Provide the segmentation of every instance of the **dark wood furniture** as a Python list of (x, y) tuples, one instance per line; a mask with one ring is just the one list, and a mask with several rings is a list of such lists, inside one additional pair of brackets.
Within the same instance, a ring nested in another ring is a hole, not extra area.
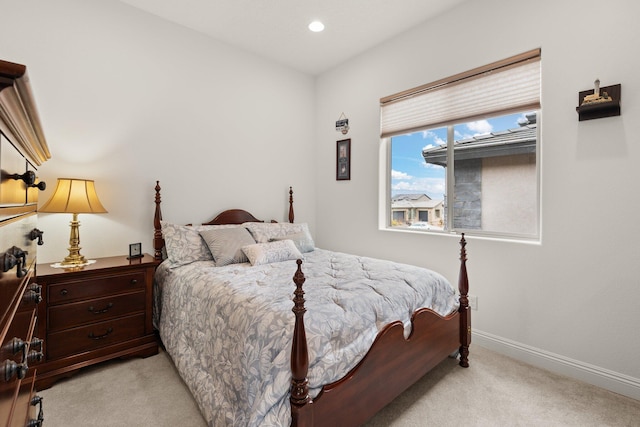
[(37, 211), (38, 189), (44, 189), (44, 183), (37, 183), (36, 168), (50, 157), (46, 142), (42, 133), (25, 66), (0, 60), (0, 162), (1, 170), (0, 193), (0, 264), (2, 268), (0, 275), (0, 426), (40, 426), (43, 420), (42, 401), (35, 394), (34, 384), (38, 363), (42, 356), (42, 337), (34, 334), (37, 321), (37, 306), (40, 299), (40, 288), (34, 281), (38, 242), (42, 242), (42, 233), (37, 228)]
[(128, 259), (126, 255), (101, 258), (77, 271), (54, 268), (47, 264), (37, 265), (38, 282), (42, 288), (43, 301), (39, 309), (39, 317), (47, 320), (39, 322), (38, 333), (45, 337), (44, 360), (39, 368), (37, 383), (39, 388), (47, 388), (57, 380), (71, 375), (81, 368), (114, 358), (136, 356), (146, 357), (158, 353), (158, 346), (152, 323), (152, 294), (153, 274), (158, 263), (149, 255), (135, 259)]
[[(296, 286), (294, 300), (295, 325), (291, 355), (291, 367), (292, 375), (290, 400), (293, 426), (357, 426), (362, 424), (438, 364), (455, 352), (459, 352), (461, 367), (468, 367), (469, 346), (471, 341), (470, 310), (468, 300), (468, 278), (466, 268), (466, 242), (463, 235), (461, 241), (459, 282), (460, 304), (458, 311), (443, 317), (426, 308), (416, 311), (412, 318), (412, 332), (406, 340), (403, 334), (403, 324), (399, 321), (387, 325), (379, 333), (369, 351), (359, 364), (342, 379), (324, 386), (319, 394), (313, 400), (309, 395), (307, 375), (308, 371), (308, 350), (304, 322), (305, 309), (303, 284), (305, 280), (300, 259), (293, 280)], [(158, 181), (155, 188), (154, 245), (156, 259), (161, 262), (164, 245), (160, 224), (162, 218), (160, 188)], [(225, 211), (206, 224), (239, 224), (258, 220), (249, 212), (239, 209)], [(292, 189), (289, 191), (289, 221), (294, 222)]]

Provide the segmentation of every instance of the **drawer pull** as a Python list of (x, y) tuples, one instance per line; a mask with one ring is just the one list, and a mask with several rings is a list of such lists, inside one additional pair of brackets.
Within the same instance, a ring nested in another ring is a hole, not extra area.
[(104, 309), (100, 310), (94, 310), (94, 308), (95, 307), (91, 306), (87, 310), (93, 314), (103, 314), (107, 312), (113, 307), (113, 303), (108, 303), (106, 307)]
[(68, 290), (67, 289), (63, 289), (60, 291), (60, 295), (65, 296), (68, 294)]
[(135, 285), (139, 282), (138, 281), (137, 279), (133, 279), (129, 282), (133, 285)]
[(28, 270), (24, 267), (26, 263), (26, 252), (19, 248), (15, 246), (13, 246), (4, 253), (0, 255), (0, 263), (2, 267), (2, 272), (7, 272), (15, 266), (17, 266), (16, 276), (19, 278), (23, 277), (27, 274)]
[(94, 340), (98, 340), (106, 338), (109, 335), (113, 332), (113, 328), (108, 328), (105, 334), (96, 336), (93, 332), (89, 333), (88, 337)]
[(46, 183), (42, 181), (35, 185), (36, 177), (35, 172), (31, 171), (27, 171), (23, 174), (13, 174), (9, 176), (15, 180), (21, 180), (29, 187), (35, 187), (42, 191), (46, 190)]
[(44, 419), (43, 410), (43, 398), (40, 396), (34, 396), (29, 403), (33, 406), (39, 405), (39, 407), (37, 419), (32, 419), (27, 422), (27, 427), (42, 427)]
[(37, 239), (37, 245), (41, 245), (40, 246), (44, 244), (43, 239), (43, 231), (39, 230), (38, 228), (34, 228), (34, 229), (30, 231), (29, 237), (32, 241)]
[(29, 369), (27, 364), (23, 363), (17, 363), (13, 360), (7, 359), (2, 364), (0, 367), (0, 373), (5, 382), (9, 382), (15, 374), (20, 379), (24, 379)]

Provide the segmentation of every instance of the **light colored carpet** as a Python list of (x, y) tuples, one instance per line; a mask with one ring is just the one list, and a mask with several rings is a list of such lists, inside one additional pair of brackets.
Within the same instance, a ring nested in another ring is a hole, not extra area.
[[(453, 359), (446, 360), (369, 421), (366, 427), (397, 426), (407, 427), (414, 426), (582, 426), (640, 426), (640, 402), (620, 395), (538, 369), (477, 346), (471, 346), (470, 369), (461, 369)], [(58, 382), (51, 388), (38, 393), (44, 397), (45, 422), (47, 427), (87, 426), (114, 427), (200, 427), (206, 424), (188, 390), (178, 375), (168, 355), (161, 351), (158, 355), (143, 359), (110, 362), (86, 369), (71, 378)]]

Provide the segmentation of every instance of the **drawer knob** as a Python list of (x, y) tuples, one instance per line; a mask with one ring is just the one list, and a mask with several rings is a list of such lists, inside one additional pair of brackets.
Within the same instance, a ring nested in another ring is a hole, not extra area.
[(63, 289), (60, 291), (60, 295), (65, 296), (68, 294), (68, 290), (67, 289)]
[(40, 351), (42, 351), (42, 348), (43, 340), (37, 337), (33, 337), (30, 343), (30, 348), (36, 349)]
[(3, 381), (8, 382), (12, 379), (14, 375), (17, 375), (18, 379), (23, 379), (26, 375), (29, 369), (26, 363), (19, 363), (19, 364), (12, 360), (6, 359), (0, 367), (0, 376), (5, 380)]
[(31, 289), (24, 294), (23, 299), (25, 302), (29, 303), (33, 303), (37, 304), (41, 302), (42, 301), (42, 297), (40, 293)]
[(11, 339), (11, 340), (8, 344), (9, 349), (12, 354), (16, 354), (22, 351), (24, 351), (25, 346), (26, 348), (26, 344), (22, 339), (15, 337)]
[(113, 303), (108, 303), (104, 309), (100, 310), (94, 310), (94, 308), (95, 307), (91, 306), (87, 310), (93, 314), (103, 314), (107, 312), (113, 307)]
[(94, 340), (98, 340), (106, 338), (109, 335), (113, 332), (113, 328), (108, 328), (106, 332), (107, 333), (105, 333), (101, 335), (95, 335), (93, 332), (89, 333), (88, 337)]
[(138, 281), (137, 279), (133, 279), (129, 282), (133, 285), (135, 285), (139, 282)]
[(29, 352), (27, 356), (27, 360), (29, 363), (34, 362), (41, 362), (43, 359), (43, 353), (40, 351), (33, 350)]
[(27, 356), (27, 351), (28, 347), (26, 342), (19, 338), (15, 337), (8, 343), (8, 346), (10, 350), (14, 355), (20, 352), (22, 352), (22, 356), (21, 361), (24, 362)]

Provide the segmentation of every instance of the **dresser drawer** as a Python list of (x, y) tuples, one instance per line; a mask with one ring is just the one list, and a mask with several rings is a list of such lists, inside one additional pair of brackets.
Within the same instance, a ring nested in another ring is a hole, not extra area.
[(14, 353), (12, 342), (13, 338), (17, 338), (25, 342), (29, 342), (31, 339), (36, 319), (36, 313), (35, 309), (28, 311), (20, 311), (16, 313), (14, 320), (9, 327), (8, 332), (2, 345), (0, 348), (0, 362), (8, 359), (19, 363), (23, 362), (23, 351), (20, 349)]
[(60, 330), (92, 322), (97, 322), (133, 313), (145, 311), (146, 297), (145, 291), (141, 290), (136, 292), (110, 296), (61, 305), (52, 306), (48, 311), (48, 327), (51, 332)]
[(145, 332), (145, 314), (141, 313), (134, 315), (105, 321), (58, 332), (54, 332), (47, 335), (47, 342), (48, 346), (47, 355), (49, 359), (53, 359), (89, 351), (113, 344), (143, 336)]
[(47, 295), (49, 305), (69, 302), (83, 299), (100, 297), (124, 292), (137, 289), (145, 289), (145, 273), (141, 271), (131, 271), (133, 272), (123, 273), (117, 275), (103, 276), (97, 276), (76, 281), (69, 281), (48, 286)]
[(35, 393), (34, 386), (35, 372), (22, 380), (18, 395), (15, 401), (15, 405), (13, 413), (11, 426), (26, 426), (28, 421), (36, 418), (34, 408), (31, 404), (31, 399)]

